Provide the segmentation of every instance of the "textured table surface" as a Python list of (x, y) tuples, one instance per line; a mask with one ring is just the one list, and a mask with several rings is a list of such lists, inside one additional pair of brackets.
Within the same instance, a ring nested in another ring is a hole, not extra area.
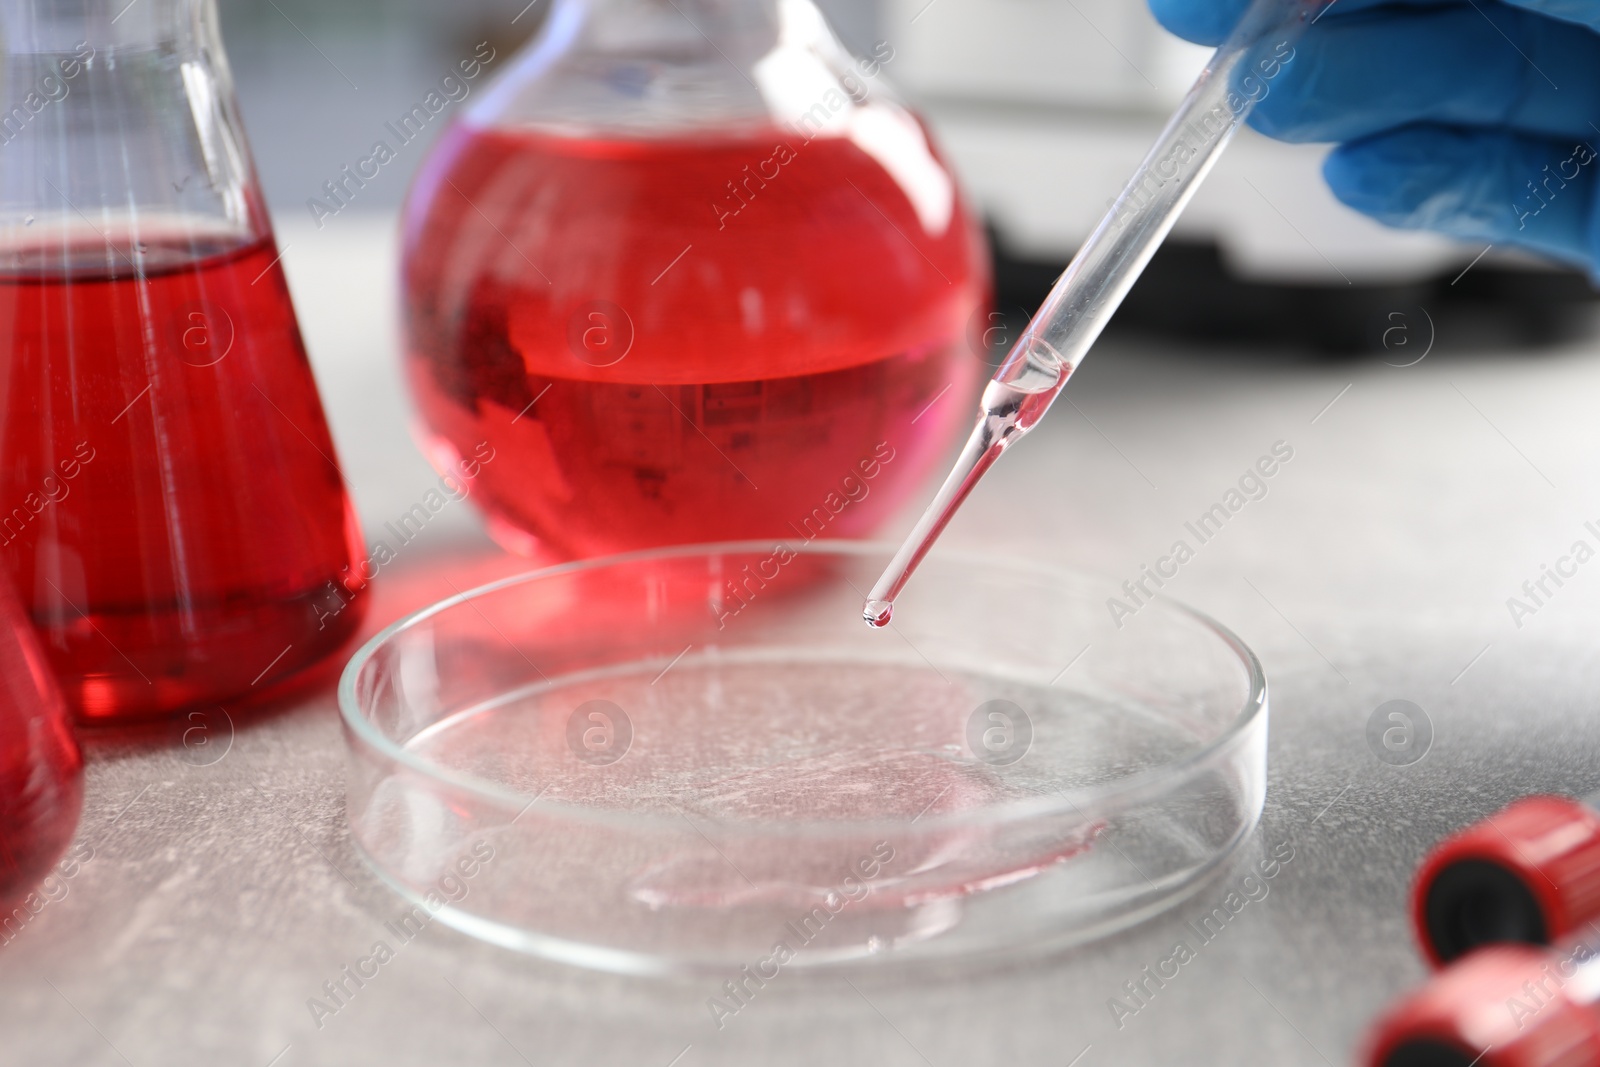
[[(1600, 352), (1591, 344), (1543, 353), (1436, 354), (1403, 370), (1374, 358), (1339, 366), (1218, 351), (1173, 352), (1121, 343), (1098, 350), (1049, 424), (1007, 458), (950, 531), (950, 541), (1134, 577), (1279, 440), (1295, 457), (1168, 588), (1231, 624), (1260, 654), (1272, 683), (1270, 788), (1261, 830), (1236, 865), (1168, 915), (1085, 949), (1009, 967), (846, 982), (786, 974), (719, 1032), (706, 1008), (707, 983), (662, 983), (601, 977), (519, 957), (431, 925), (335, 1015), (315, 1021), (306, 1000), (369, 948), (403, 907), (354, 857), (344, 822), (342, 745), (329, 682), (236, 726), (230, 747), (186, 748), (171, 736), (92, 740), (79, 852), (93, 855), (0, 956), (0, 1063), (96, 1065), (509, 1064), (932, 1064), (1336, 1064), (1348, 1062), (1371, 1015), (1423, 973), (1404, 922), (1403, 901), (1412, 866), (1436, 837), (1532, 790), (1588, 792), (1600, 784), (1600, 563), (1585, 566), (1518, 628), (1505, 602), (1572, 545), (1600, 515), (1600, 436), (1593, 413), (1600, 386)], [(349, 479), (369, 529), (411, 507), (432, 477), (406, 436), (407, 409), (396, 366), (391, 228), (385, 221), (345, 217), (320, 232), (284, 232), (288, 267)], [(481, 578), (523, 569), (491, 548), (465, 505), (449, 510), (378, 584), (374, 625)], [(1255, 853), (1287, 843), (1294, 857), (1256, 900), (1136, 1013), (1117, 1018), (1107, 1003), (1232, 889)], [(1388, 699), (1409, 699), (1426, 710), (1435, 735), (1425, 759), (1401, 768), (1378, 760), (1365, 739), (1369, 715)]]

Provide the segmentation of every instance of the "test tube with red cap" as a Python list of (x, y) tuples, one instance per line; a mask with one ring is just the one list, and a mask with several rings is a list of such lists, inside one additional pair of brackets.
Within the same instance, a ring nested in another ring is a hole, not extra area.
[(1600, 937), (1591, 932), (1588, 940), (1569, 941), (1563, 949), (1504, 943), (1481, 948), (1441, 971), (1385, 1014), (1370, 1032), (1362, 1062), (1371, 1067), (1592, 1067), (1600, 1066)]
[(1553, 796), (1526, 797), (1439, 843), (1421, 864), (1412, 894), (1412, 919), (1424, 952), (1434, 966), (1442, 966), (1485, 944), (1516, 942), (1544, 945), (1562, 942), (1600, 918), (1600, 798), (1600, 794), (1582, 800)]

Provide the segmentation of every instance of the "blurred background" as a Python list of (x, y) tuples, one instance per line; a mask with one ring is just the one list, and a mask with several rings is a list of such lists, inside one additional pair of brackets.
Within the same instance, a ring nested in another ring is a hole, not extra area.
[[(885, 72), (927, 115), (988, 221), (995, 249), (998, 305), (1014, 320), (1034, 309), (1150, 144), (1210, 52), (1161, 32), (1142, 2), (1105, 0), (825, 0), (820, 4), (853, 50), (866, 54), (881, 40), (895, 49)], [(1498, 249), (1465, 246), (1434, 236), (1388, 230), (1337, 203), (1319, 178), (1324, 146), (1283, 146), (1246, 131), (1218, 166), (1120, 313), (1113, 330), (1236, 346), (1240, 342), (1336, 358), (1382, 349), (1394, 307), (1428, 306), (1440, 350), (1549, 345), (1586, 335), (1593, 327), (1594, 293), (1581, 276)], [(266, 194), (280, 224), (311, 219), (306, 201), (456, 60), (486, 39), (505, 57), (539, 28), (550, 0), (458, 0), (447, 5), (414, 0), (222, 0), (224, 31)], [(351, 205), (358, 214), (393, 215), (425, 150), (409, 150)]]
[[(180, 721), (163, 747), (103, 737), (91, 752), (81, 840), (95, 848), (93, 864), (0, 959), (0, 1024), (11, 1063), (344, 1066), (355, 1063), (722, 1065), (998, 1063), (1026, 1065), (1345, 1064), (1377, 1011), (1425, 974), (1407, 929), (1406, 898), (1416, 862), (1438, 838), (1529, 792), (1590, 794), (1600, 767), (1600, 585), (1588, 570), (1530, 621), (1507, 613), (1507, 599), (1600, 521), (1593, 293), (1578, 275), (1477, 246), (1385, 230), (1334, 203), (1318, 176), (1323, 147), (1278, 145), (1245, 132), (1229, 151), (1051, 418), (989, 475), (945, 536), (950, 547), (1136, 577), (1275, 443), (1294, 447), (1294, 464), (1168, 590), (1227, 622), (1262, 657), (1273, 689), (1267, 812), (1241, 863), (1287, 841), (1299, 851), (1291, 868), (1198, 963), (1125, 1028), (1106, 1005), (1222, 898), (1223, 886), (1136, 929), (1059, 958), (895, 984), (788, 986), (723, 1033), (707, 1024), (704, 986), (664, 987), (578, 972), (496, 950), (436, 925), (326, 1028), (306, 1010), (307, 997), (369, 947), (400, 902), (363, 866), (346, 831), (343, 745), (329, 680), (241, 723), (223, 758), (200, 766)], [(369, 535), (409, 512), (437, 480), (404, 425), (411, 403), (400, 374), (397, 210), (428, 145), (411, 144), (319, 231), (306, 202), (482, 40), (505, 57), (540, 25), (548, 0), (219, 0), (238, 93), (343, 469)], [(1158, 31), (1141, 0), (819, 0), (858, 53), (884, 40), (896, 51), (885, 72), (928, 116), (992, 229), (1001, 304), (1017, 317), (1039, 300), (1115, 193), (1206, 56)], [(470, 505), (447, 508), (375, 587), (371, 626), (531, 564), (495, 551)], [(1370, 723), (1395, 698), (1426, 709), (1434, 747), (1396, 767), (1371, 743)]]

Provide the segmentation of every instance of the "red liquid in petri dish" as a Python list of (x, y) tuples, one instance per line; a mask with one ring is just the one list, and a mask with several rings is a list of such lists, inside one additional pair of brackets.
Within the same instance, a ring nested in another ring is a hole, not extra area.
[[(32, 631), (5, 578), (0, 575), (0, 919), (9, 918), (9, 909), (21, 901), (27, 890), (41, 880), (60, 857), (75, 832), (82, 801), (82, 757), (70, 729), (63, 699)], [(16, 928), (0, 923), (0, 943), (8, 941)]]
[[(473, 486), (494, 535), (509, 548), (580, 557), (664, 544), (759, 538), (851, 537), (870, 532), (904, 503), (972, 420), (972, 397), (989, 370), (968, 344), (969, 324), (989, 299), (987, 251), (958, 194), (948, 199), (943, 225), (928, 224), (892, 171), (844, 137), (806, 140), (781, 131), (717, 141), (589, 140), (457, 125), (420, 175), (407, 212), (403, 277), (410, 377), (435, 464), (443, 469), (488, 443), (496, 455)], [(924, 169), (949, 182), (943, 163), (921, 148)]]
[(355, 631), (366, 602), (349, 569), (361, 554), (359, 529), (345, 491), (274, 243), (269, 237), (247, 247), (208, 252), (177, 241), (140, 246), (138, 271), (126, 254), (103, 245), (66, 252), (72, 270), (61, 268), (59, 251), (48, 269), (0, 274), (0, 340), (9, 352), (3, 364), (4, 425), (0, 430), (0, 556), (28, 607), (70, 705), (86, 721), (146, 717), (253, 694), (328, 655)]

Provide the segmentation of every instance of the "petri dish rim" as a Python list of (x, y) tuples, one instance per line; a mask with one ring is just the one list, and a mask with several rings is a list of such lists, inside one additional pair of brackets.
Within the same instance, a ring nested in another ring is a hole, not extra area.
[[(356, 690), (358, 676), (377, 651), (402, 632), (465, 603), (517, 586), (558, 576), (652, 560), (770, 552), (772, 542), (749, 540), (663, 547), (563, 563), (506, 577), (456, 594), (404, 616), (379, 631), (354, 653), (342, 671), (337, 690), (338, 710), (346, 731), (381, 757), (432, 781), (520, 811), (538, 802), (543, 809), (577, 821), (637, 828), (654, 824), (677, 827), (676, 816), (605, 810), (524, 793), (471, 774), (451, 770), (420, 756), (385, 735), (363, 715)], [(1084, 815), (1084, 807), (1099, 808), (1112, 801), (1133, 802), (1148, 792), (1166, 792), (1192, 772), (1202, 769), (1247, 740), (1268, 704), (1267, 678), (1257, 656), (1235, 633), (1209, 615), (1169, 597), (1154, 606), (1198, 622), (1237, 656), (1248, 675), (1248, 692), (1243, 706), (1226, 729), (1191, 753), (1110, 782), (1058, 792), (1057, 796), (1018, 800), (922, 819), (923, 827), (957, 829), (973, 825), (986, 826), (1058, 815)], [(725, 834), (764, 834), (776, 831), (802, 837), (861, 831), (876, 825), (868, 821), (725, 820), (701, 814), (698, 821)], [(1094, 577), (1089, 572), (963, 550), (939, 550), (932, 555), (939, 561), (1077, 581)], [(892, 557), (897, 544), (843, 540), (788, 545), (788, 550), (816, 556)]]

